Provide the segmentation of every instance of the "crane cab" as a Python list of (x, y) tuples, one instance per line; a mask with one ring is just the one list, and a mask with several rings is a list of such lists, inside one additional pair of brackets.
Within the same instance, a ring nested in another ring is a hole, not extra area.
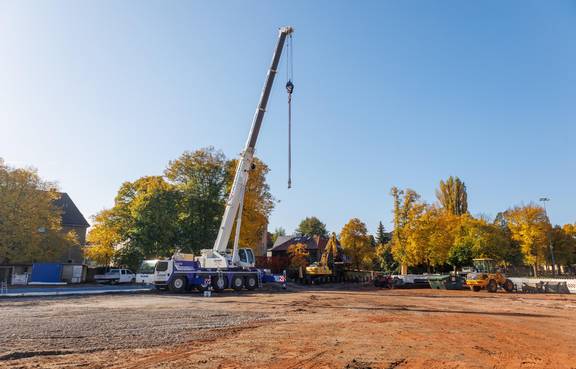
[(236, 267), (245, 268), (253, 268), (255, 265), (255, 257), (252, 249), (248, 248), (239, 248), (237, 257), (235, 259), (233, 250), (227, 250), (225, 254), (223, 255), (211, 249), (207, 249), (201, 250), (201, 255), (197, 259), (201, 267), (206, 268), (232, 268)]
[(246, 268), (250, 268), (255, 266), (255, 257), (252, 249), (250, 248), (240, 248), (238, 251), (239, 266), (242, 267)]

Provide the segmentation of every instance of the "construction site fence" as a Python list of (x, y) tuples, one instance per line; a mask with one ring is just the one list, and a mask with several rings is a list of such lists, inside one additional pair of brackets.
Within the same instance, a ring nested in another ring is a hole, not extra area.
[(572, 278), (565, 279), (559, 278), (552, 278), (518, 277), (510, 277), (509, 279), (514, 283), (518, 291), (527, 292), (534, 292), (536, 291), (546, 293), (546, 286), (558, 286), (559, 283), (563, 284), (565, 283), (567, 288), (570, 293), (576, 293), (576, 279)]

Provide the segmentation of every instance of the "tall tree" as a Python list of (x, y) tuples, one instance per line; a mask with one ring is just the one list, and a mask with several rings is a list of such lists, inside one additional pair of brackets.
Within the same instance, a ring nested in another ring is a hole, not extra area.
[(184, 152), (178, 159), (171, 161), (165, 171), (165, 175), (171, 183), (173, 183), (181, 194), (182, 198), (178, 206), (179, 212), (178, 222), (180, 231), (180, 244), (185, 252), (198, 252), (199, 250), (212, 247), (217, 235), (222, 215), (224, 210), (227, 175), (225, 155), (211, 146), (194, 152)]
[(425, 204), (419, 201), (420, 197), (416, 192), (410, 189), (402, 190), (392, 186), (391, 193), (394, 203), (393, 209), (394, 223), (394, 230), (392, 236), (392, 252), (395, 260), (401, 264), (401, 273), (406, 273), (408, 265), (414, 265), (415, 262), (413, 256), (408, 253), (408, 237), (416, 219), (420, 217), (426, 206)]
[(8, 167), (0, 157), (0, 263), (8, 263), (29, 262), (53, 260), (61, 256), (68, 248), (77, 243), (76, 236), (73, 232), (63, 234), (61, 224), (61, 210), (54, 205), (59, 196), (55, 185), (41, 179), (35, 170)]
[(340, 240), (344, 251), (351, 259), (351, 263), (358, 269), (364, 266), (368, 266), (370, 264), (373, 250), (370, 244), (370, 238), (367, 231), (366, 225), (358, 218), (353, 218), (344, 226), (340, 234), (341, 238)]
[(468, 213), (467, 192), (465, 184), (457, 177), (450, 176), (446, 181), (440, 181), (439, 188), (436, 192), (437, 198), (444, 209), (454, 215), (462, 215)]
[(548, 234), (551, 230), (551, 226), (543, 208), (533, 204), (523, 206), (518, 206), (508, 210), (504, 214), (513, 239), (519, 242), (525, 264), (532, 266), (536, 276), (538, 272), (538, 266), (545, 261), (548, 247)]
[(102, 264), (108, 264), (112, 259), (120, 264), (136, 267), (143, 258), (170, 256), (178, 245), (179, 232), (178, 223), (178, 206), (180, 195), (174, 186), (166, 182), (162, 177), (155, 176), (141, 178), (133, 182), (126, 182), (121, 186), (115, 199), (115, 203), (112, 209), (104, 210), (96, 215), (94, 227), (87, 236), (90, 246), (86, 248), (87, 256), (93, 260)]
[(307, 217), (301, 221), (297, 229), (296, 230), (296, 234), (306, 236), (316, 236), (327, 237), (328, 232), (327, 232), (325, 224), (320, 221), (317, 217), (311, 216), (313, 217)]
[(381, 221), (380, 221), (377, 228), (375, 240), (377, 245), (384, 244), (390, 241), (390, 237), (389, 236), (386, 232), (384, 227)]

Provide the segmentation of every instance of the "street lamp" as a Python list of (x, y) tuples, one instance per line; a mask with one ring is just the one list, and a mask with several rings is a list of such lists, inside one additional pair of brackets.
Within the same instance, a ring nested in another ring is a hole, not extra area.
[[(556, 273), (556, 264), (555, 259), (554, 250), (550, 237), (550, 235), (547, 236), (548, 240), (551, 258), (553, 275), (557, 274)], [(546, 203), (546, 202), (550, 201), (550, 198), (545, 197), (541, 197), (538, 201), (542, 202), (546, 217), (548, 218), (547, 214)]]

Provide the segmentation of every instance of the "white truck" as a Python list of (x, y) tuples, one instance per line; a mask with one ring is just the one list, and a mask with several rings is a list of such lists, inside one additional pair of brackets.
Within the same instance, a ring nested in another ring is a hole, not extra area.
[(159, 259), (151, 259), (149, 260), (144, 260), (141, 264), (136, 274), (136, 278), (135, 282), (139, 284), (145, 284), (149, 285), (154, 284), (155, 274), (155, 267)]
[[(272, 60), (254, 117), (247, 141), (239, 158), (234, 179), (217, 237), (212, 248), (201, 250), (200, 256), (181, 254), (175, 254), (171, 259), (158, 261), (155, 270), (155, 279), (154, 283), (157, 289), (168, 289), (175, 292), (183, 292), (193, 288), (204, 289), (209, 282), (217, 292), (227, 288), (238, 290), (244, 288), (251, 290), (260, 286), (262, 282), (277, 280), (268, 271), (255, 268), (255, 258), (251, 248), (238, 248), (245, 191), (249, 175), (254, 168), (253, 160), (256, 143), (263, 120), (284, 45), (287, 39), (294, 32), (290, 26), (279, 28), (278, 38)], [(289, 108), (294, 86), (290, 78), (285, 86), (288, 93)], [(234, 224), (236, 232), (232, 251), (228, 250), (228, 245)]]
[(127, 269), (117, 268), (119, 269), (112, 269), (104, 274), (100, 275), (95, 275), (94, 278), (97, 283), (107, 283), (111, 284), (124, 283), (135, 283), (136, 275), (131, 271)]

